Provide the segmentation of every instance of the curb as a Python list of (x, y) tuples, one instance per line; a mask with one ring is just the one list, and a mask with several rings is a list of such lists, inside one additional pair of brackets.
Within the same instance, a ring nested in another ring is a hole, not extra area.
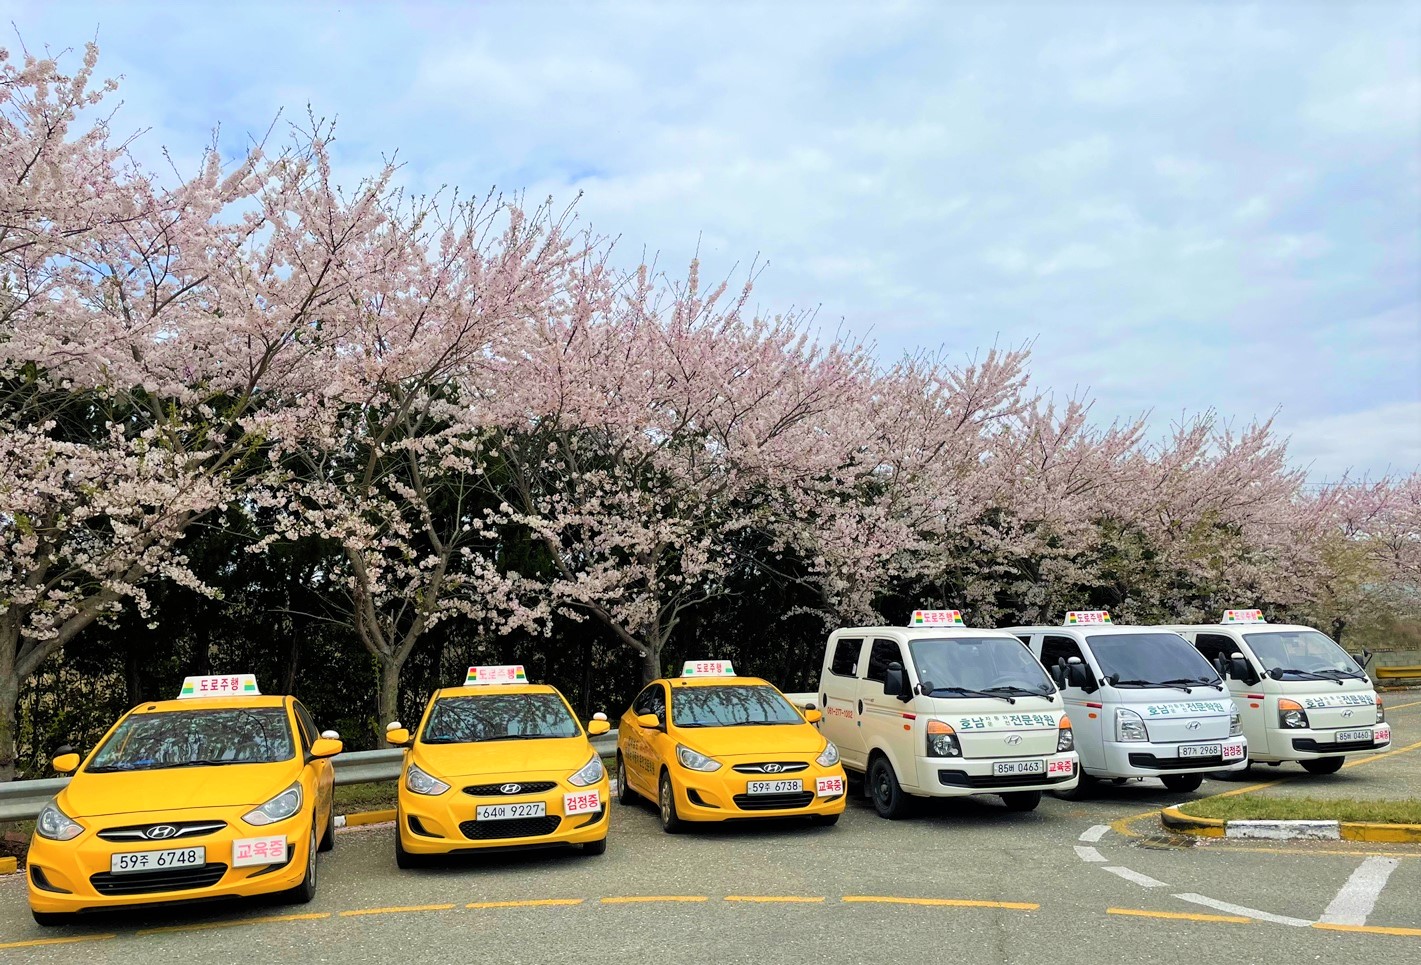
[(393, 809), (355, 813), (348, 815), (336, 815), (333, 820), (334, 827), (338, 828), (345, 827), (351, 827), (392, 822), (396, 820), (397, 811)]
[(1244, 839), (1299, 840), (1342, 840), (1387, 843), (1421, 843), (1421, 825), (1344, 822), (1333, 820), (1228, 820), (1193, 816), (1184, 813), (1177, 807), (1168, 807), (1159, 812), (1162, 827), (1172, 832), (1200, 837)]
[(15, 874), (18, 870), (18, 862), (16, 857), (0, 857), (0, 875)]

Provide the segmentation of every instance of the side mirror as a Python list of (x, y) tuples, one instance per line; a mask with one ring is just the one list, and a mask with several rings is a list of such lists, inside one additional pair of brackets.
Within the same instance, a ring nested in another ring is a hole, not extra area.
[[(337, 739), (328, 738), (323, 736), (312, 743), (310, 754), (312, 758), (329, 758), (340, 754), (343, 749), (343, 743)], [(387, 741), (388, 739), (391, 732), (387, 732)]]
[(811, 724), (818, 724), (822, 719), (822, 713), (816, 709), (811, 708), (806, 710), (802, 713), (806, 721)]
[(385, 738), (388, 743), (395, 746), (409, 746), (412, 742), (412, 738), (408, 730), (396, 722), (387, 730)]
[(56, 755), (51, 762), (53, 769), (60, 774), (69, 774), (76, 771), (81, 762), (81, 758), (78, 753), (71, 751)]
[(1066, 677), (1068, 685), (1088, 691), (1096, 689), (1092, 675), (1079, 657), (1068, 657), (1066, 667)]
[(662, 726), (660, 718), (655, 714), (641, 714), (637, 716), (637, 722), (640, 727), (650, 729), (657, 729)]
[(588, 736), (599, 736), (606, 733), (610, 730), (610, 723), (605, 719), (594, 719), (587, 724), (586, 728)]
[(916, 686), (916, 693), (924, 695), (931, 695), (935, 687), (932, 681), (928, 680), (923, 680)]
[(894, 696), (903, 701), (911, 700), (912, 694), (908, 687), (905, 670), (900, 663), (894, 662), (888, 665), (886, 672), (883, 690), (885, 695)]
[(1241, 653), (1233, 653), (1229, 660), (1227, 676), (1237, 679), (1246, 684), (1251, 684), (1257, 682), (1257, 677), (1248, 663)]

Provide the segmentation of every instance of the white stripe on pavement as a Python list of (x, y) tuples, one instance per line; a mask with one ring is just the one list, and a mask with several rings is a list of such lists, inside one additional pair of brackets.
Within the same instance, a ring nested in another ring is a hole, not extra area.
[(1167, 884), (1145, 875), (1124, 867), (1114, 866), (1106, 866), (1102, 870), (1115, 874), (1124, 879), (1148, 888), (1161, 887), (1167, 887)]
[(1094, 843), (1099, 842), (1104, 835), (1109, 831), (1109, 826), (1105, 825), (1097, 825), (1088, 829), (1080, 835), (1079, 840), (1090, 843)]
[(1277, 915), (1217, 900), (1191, 893), (1173, 895), (1173, 897), (1192, 903), (1209, 907), (1235, 915), (1297, 927), (1311, 927), (1312, 921)]
[(1094, 847), (1076, 845), (1074, 849), (1078, 856), (1084, 861), (1090, 862), (1103, 863), (1108, 860)]
[(1355, 870), (1329, 905), (1320, 919), (1321, 923), (1352, 925), (1364, 925), (1389, 878), (1399, 863), (1398, 859), (1376, 856), (1368, 858)]

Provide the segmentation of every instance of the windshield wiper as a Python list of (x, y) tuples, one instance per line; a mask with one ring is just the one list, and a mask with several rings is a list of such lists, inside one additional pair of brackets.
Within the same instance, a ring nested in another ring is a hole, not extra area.
[(159, 765), (149, 768), (143, 768), (144, 770), (167, 769), (204, 766), (221, 766), (261, 762), (257, 761), (197, 759), (178, 763)]
[(987, 688), (987, 692), (995, 694), (997, 693), (1045, 697), (1049, 700), (1054, 701), (1054, 693), (1038, 689), (1033, 689), (1012, 685), (1000, 686)]
[(962, 696), (970, 696), (1002, 699), (1011, 704), (1015, 704), (1015, 698), (1007, 694), (994, 692), (986, 690), (976, 690), (959, 687), (942, 687), (933, 689), (930, 696), (934, 696), (941, 693), (954, 694)]
[(1336, 679), (1311, 671), (1293, 668), (1274, 667), (1268, 671), (1269, 675), (1275, 679), (1281, 679), (1283, 675), (1287, 674), (1294, 675), (1307, 679), (1324, 680), (1334, 680)]
[(1333, 668), (1316, 672), (1319, 674), (1324, 674), (1331, 675), (1330, 678), (1336, 680), (1340, 683), (1346, 679), (1365, 679), (1365, 674), (1356, 672)]
[(481, 743), (486, 742), (533, 739), (549, 739), (556, 738), (563, 735), (533, 733), (535, 734), (508, 734), (484, 738), (477, 742)]

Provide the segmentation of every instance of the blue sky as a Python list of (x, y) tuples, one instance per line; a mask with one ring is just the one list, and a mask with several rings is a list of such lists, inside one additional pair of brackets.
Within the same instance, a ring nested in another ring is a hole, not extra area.
[(1240, 422), (1273, 414), (1314, 481), (1421, 467), (1421, 5), (1413, 3), (914, 3), (376, 4), (19, 4), (0, 0), (0, 13), (31, 49), (76, 47), (97, 36), (104, 75), (124, 74), (119, 130), (149, 128), (142, 150), (193, 158), (219, 123), (227, 145), (266, 130), (278, 109), (338, 118), (339, 169), (352, 181), (397, 151), (410, 187), (517, 190), (570, 202), (581, 191), (580, 217), (618, 242), (628, 263), (647, 250), (678, 272), (699, 246), (706, 277), (765, 263), (755, 295), (761, 309), (817, 308), (820, 327), (872, 337), (885, 360), (923, 346), (962, 359), (987, 346), (1035, 340), (1034, 382), (1059, 394), (1089, 391), (1101, 421), (1148, 412), (1160, 432), (1182, 414), (1212, 408)]

